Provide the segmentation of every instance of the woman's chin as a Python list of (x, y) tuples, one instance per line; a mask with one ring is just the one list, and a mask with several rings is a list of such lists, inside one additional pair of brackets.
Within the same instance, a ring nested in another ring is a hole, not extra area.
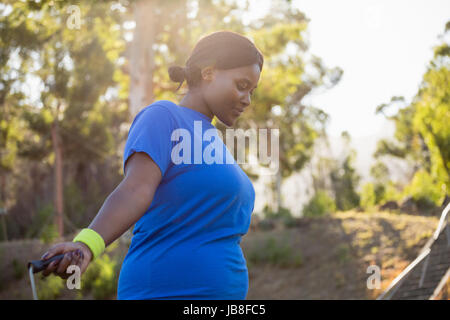
[(218, 119), (228, 127), (232, 127), (236, 121), (238, 117), (232, 115), (232, 114), (227, 117), (228, 118), (224, 118), (222, 119), (220, 118)]

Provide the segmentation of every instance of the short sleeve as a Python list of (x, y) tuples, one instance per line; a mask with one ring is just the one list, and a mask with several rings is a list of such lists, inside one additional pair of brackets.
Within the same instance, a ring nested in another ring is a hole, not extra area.
[(174, 128), (174, 120), (170, 112), (165, 106), (159, 105), (150, 105), (139, 112), (136, 116), (130, 128), (124, 150), (123, 163), (123, 169), (125, 173), (125, 164), (129, 157), (135, 152), (144, 152), (149, 155), (158, 166), (163, 177), (171, 162), (171, 145), (172, 147), (171, 135)]

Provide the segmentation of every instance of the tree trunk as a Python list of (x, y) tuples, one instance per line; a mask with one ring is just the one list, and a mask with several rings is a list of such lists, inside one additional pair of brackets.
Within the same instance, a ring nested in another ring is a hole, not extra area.
[(62, 238), (64, 234), (63, 213), (63, 176), (62, 153), (62, 147), (59, 132), (58, 122), (58, 118), (56, 118), (51, 127), (51, 133), (52, 137), (53, 149), (55, 154), (54, 173), (54, 206), (56, 213), (55, 219), (55, 223), (57, 227), (58, 233), (60, 238)]
[(154, 60), (154, 54), (153, 45), (155, 42), (155, 27), (157, 22), (155, 13), (156, 7), (154, 1), (148, 0), (142, 0), (136, 2), (133, 6), (134, 18), (136, 24), (131, 45), (129, 61), (130, 69), (130, 84), (129, 99), (130, 115), (134, 118), (139, 111), (144, 107), (153, 102), (153, 73), (155, 65)]

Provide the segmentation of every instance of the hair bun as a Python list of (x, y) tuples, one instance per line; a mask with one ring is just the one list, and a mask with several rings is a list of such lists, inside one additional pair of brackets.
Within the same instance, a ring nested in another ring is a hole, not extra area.
[(177, 66), (172, 66), (168, 68), (168, 72), (171, 80), (175, 82), (183, 82), (185, 79), (185, 70), (183, 67)]

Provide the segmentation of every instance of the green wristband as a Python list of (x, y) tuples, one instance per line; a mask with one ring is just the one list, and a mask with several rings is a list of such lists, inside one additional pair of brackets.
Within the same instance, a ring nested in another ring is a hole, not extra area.
[(105, 249), (105, 243), (102, 237), (95, 231), (93, 229), (85, 228), (73, 239), (73, 242), (81, 242), (87, 245), (91, 251), (93, 255), (93, 259), (94, 259), (100, 255)]

